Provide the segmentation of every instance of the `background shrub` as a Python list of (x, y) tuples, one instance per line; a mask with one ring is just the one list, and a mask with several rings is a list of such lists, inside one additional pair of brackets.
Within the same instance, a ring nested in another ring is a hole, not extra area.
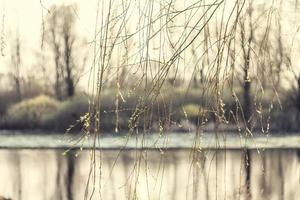
[(42, 95), (41, 95), (34, 98), (22, 101), (19, 103), (15, 104), (9, 108), (7, 113), (6, 120), (6, 125), (8, 128), (11, 127), (19, 129), (24, 128), (32, 128), (39, 127), (40, 129), (40, 126), (44, 119), (51, 115), (57, 111), (60, 105), (60, 103), (56, 100), (48, 96)]
[(70, 126), (74, 126), (75, 127), (71, 130), (79, 130), (81, 129), (81, 125), (78, 121), (82, 115), (83, 116), (87, 111), (88, 113), (88, 98), (82, 95), (78, 95), (71, 98), (61, 103), (57, 110), (49, 115), (43, 120), (42, 125), (44, 128), (53, 130), (66, 131)]

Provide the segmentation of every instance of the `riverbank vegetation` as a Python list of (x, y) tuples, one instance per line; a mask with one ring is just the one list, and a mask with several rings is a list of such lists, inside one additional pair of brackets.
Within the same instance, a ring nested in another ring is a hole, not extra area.
[[(98, 6), (94, 38), (85, 38), (78, 30), (78, 7), (74, 4), (53, 5), (46, 8), (42, 6), (43, 11), (48, 11), (43, 15), (40, 48), (37, 52), (24, 52), (22, 35), (17, 32), (8, 41), (3, 33), (1, 41), (9, 44), (9, 48), (1, 47), (11, 55), (6, 57), (9, 70), (0, 76), (1, 85), (0, 90), (0, 129), (40, 129), (52, 131), (97, 132), (101, 130), (105, 132), (129, 132), (138, 129), (158, 132), (213, 130), (259, 132), (266, 134), (270, 132), (293, 132), (299, 130), (300, 108), (300, 77), (297, 65), (297, 51), (299, 44), (296, 36), (298, 32), (293, 23), (285, 15), (289, 9), (297, 10), (299, 5), (291, 2), (287, 3), (280, 2), (276, 3), (243, 1), (229, 2), (217, 1), (210, 5), (200, 1), (183, 5), (176, 2), (168, 3), (164, 6), (151, 3), (147, 6), (149, 14), (143, 15), (135, 11), (140, 6), (128, 2), (119, 5), (112, 2)], [(33, 54), (35, 58), (31, 67), (25, 67), (27, 54)], [(296, 13), (289, 13), (290, 19), (298, 17)], [(288, 37), (287, 28), (293, 32), (293, 37)]]
[[(81, 132), (84, 128), (84, 120), (89, 111), (89, 96), (83, 93), (79, 93), (73, 97), (61, 101), (56, 99), (54, 95), (46, 95), (41, 93), (34, 96), (25, 98), (21, 101), (17, 101), (9, 100), (15, 98), (13, 94), (2, 96), (5, 101), (0, 105), (2, 109), (1, 114), (0, 128), (14, 130), (38, 130), (64, 132), (70, 128), (74, 132)], [(214, 131), (214, 122), (215, 124), (214, 112), (209, 110), (209, 105), (205, 107), (201, 105), (201, 102), (209, 102), (211, 97), (207, 96), (203, 97), (198, 87), (182, 88), (169, 85), (162, 90), (161, 94), (151, 107), (156, 108), (151, 111), (151, 119), (154, 123), (149, 128), (155, 132), (159, 132), (161, 128), (170, 132), (180, 132), (195, 131), (196, 129), (199, 117), (199, 112), (206, 112), (207, 116), (207, 123), (201, 128), (210, 132)], [(274, 133), (278, 132), (282, 133), (295, 132), (299, 129), (299, 111), (294, 97), (295, 93), (290, 90), (283, 90), (277, 95), (280, 100), (280, 104), (276, 101), (270, 106), (270, 102), (274, 101), (273, 97), (269, 95), (270, 91), (267, 90), (265, 96), (259, 103), (264, 109), (256, 111), (258, 115), (253, 119), (254, 125), (253, 129), (257, 132), (262, 132), (268, 129)], [(130, 89), (122, 91), (122, 97), (119, 103), (118, 116), (118, 121), (115, 107), (116, 99), (116, 91), (108, 88), (103, 91), (102, 110), (102, 125), (101, 129), (106, 133), (119, 132), (126, 132), (129, 130), (128, 125), (136, 104), (142, 96), (142, 89), (132, 91)], [(225, 91), (223, 100), (224, 116), (228, 124), (219, 127), (220, 130), (227, 131), (238, 131), (235, 119), (242, 116), (234, 116), (235, 103), (234, 98), (230, 95), (230, 91)], [(263, 122), (265, 130), (260, 129)], [(236, 95), (241, 97), (241, 93)], [(243, 127), (242, 122), (239, 126)]]

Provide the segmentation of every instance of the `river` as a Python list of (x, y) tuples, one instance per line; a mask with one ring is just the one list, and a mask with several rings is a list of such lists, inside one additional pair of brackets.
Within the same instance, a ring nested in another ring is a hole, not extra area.
[[(0, 195), (17, 200), (83, 200), (87, 189), (89, 196), (95, 189), (93, 199), (115, 200), (136, 199), (146, 200), (151, 199), (172, 200), (195, 199), (207, 200), (224, 199), (243, 199), (298, 200), (300, 196), (300, 161), (299, 153), (300, 137), (296, 135), (288, 137), (254, 137), (247, 141), (235, 136), (217, 138), (218, 143), (215, 136), (204, 136), (199, 139), (189, 134), (171, 134), (167, 136), (152, 136), (132, 138), (122, 137), (103, 137), (96, 144), (95, 159), (95, 173), (89, 174), (94, 165), (91, 165), (92, 151), (87, 148), (92, 144), (92, 140), (78, 142), (79, 137), (55, 135), (44, 136), (40, 135), (26, 135), (1, 133), (0, 138)], [(250, 153), (249, 165), (250, 181), (249, 188), (247, 191), (246, 176), (245, 149), (241, 147), (246, 145)], [(74, 148), (66, 154), (65, 150), (70, 147)], [(246, 195), (248, 191), (252, 195)]]

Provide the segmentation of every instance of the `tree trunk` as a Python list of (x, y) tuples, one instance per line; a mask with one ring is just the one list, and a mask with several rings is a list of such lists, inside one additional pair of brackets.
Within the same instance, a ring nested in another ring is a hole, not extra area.
[[(249, 74), (250, 67), (251, 51), (251, 45), (254, 38), (254, 29), (252, 19), (252, 2), (250, 1), (249, 7), (247, 12), (248, 14), (249, 22), (249, 35), (246, 39), (246, 33), (245, 33), (248, 29), (247, 29), (245, 24), (245, 20), (241, 20), (241, 44), (243, 52), (244, 66), (243, 71), (244, 69), (244, 74), (243, 97), (243, 115), (245, 122), (245, 136), (247, 140), (249, 136), (249, 131), (251, 128), (251, 124), (250, 120), (252, 112), (251, 93), (251, 82)], [(246, 177), (245, 176), (246, 192), (246, 199), (251, 199), (251, 163), (251, 154), (250, 150), (246, 147), (245, 146), (244, 155), (244, 162)]]
[(298, 89), (297, 94), (296, 100), (297, 102), (297, 110), (299, 115), (300, 111), (300, 76), (298, 76), (297, 83), (298, 88), (296, 89)]
[(244, 87), (244, 101), (243, 110), (244, 116), (246, 123), (247, 128), (250, 128), (250, 124), (251, 108), (251, 99), (250, 90), (251, 84), (250, 80), (246, 80), (245, 78)]
[(62, 100), (61, 87), (60, 83), (60, 79), (59, 68), (57, 64), (56, 66), (56, 75), (55, 86), (54, 90), (55, 88), (55, 93), (56, 97), (58, 100)]
[[(251, 93), (250, 95), (251, 89), (251, 81), (249, 80), (248, 67), (243, 71), (245, 72), (244, 77), (244, 99), (243, 110), (245, 122), (246, 129), (246, 133), (245, 137), (249, 137), (248, 133), (248, 129), (250, 129), (251, 125), (250, 119), (252, 111), (251, 104)], [(244, 152), (244, 161), (246, 177), (245, 183), (246, 185), (246, 199), (251, 199), (251, 154), (250, 150), (246, 148)]]
[(66, 75), (65, 80), (67, 88), (67, 93), (68, 97), (72, 97), (74, 95), (75, 91), (73, 78), (72, 74), (72, 70), (74, 66), (73, 65), (71, 55), (72, 57), (72, 39), (70, 38), (70, 34), (67, 29), (66, 31), (65, 29), (64, 38), (65, 48), (64, 52), (65, 60), (65, 65)]
[(73, 80), (69, 75), (66, 79), (67, 89), (67, 93), (68, 97), (70, 97), (74, 96), (75, 92), (74, 84)]
[(15, 87), (16, 91), (16, 95), (18, 99), (18, 101), (21, 101), (22, 100), (22, 96), (21, 91), (20, 81), (19, 77), (15, 77), (15, 85), (16, 89)]

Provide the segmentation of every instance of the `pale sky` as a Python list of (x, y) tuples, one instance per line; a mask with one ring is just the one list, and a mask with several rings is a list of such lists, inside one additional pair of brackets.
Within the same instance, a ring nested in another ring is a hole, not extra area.
[[(21, 39), (21, 49), (22, 63), (21, 74), (27, 74), (31, 71), (32, 67), (38, 65), (38, 60), (35, 53), (41, 52), (42, 30), (43, 16), (46, 16), (51, 5), (56, 4), (56, 5), (63, 4), (77, 4), (76, 17), (77, 33), (89, 41), (93, 39), (95, 23), (97, 0), (21, 0), (0, 0), (0, 34), (3, 30), (4, 36), (3, 41), (5, 42), (4, 51), (5, 56), (0, 56), (0, 76), (9, 72), (10, 62), (9, 47), (10, 49), (10, 41), (15, 37), (10, 37), (18, 31)], [(87, 76), (84, 76), (80, 82), (81, 87), (86, 88)], [(87, 72), (85, 71), (81, 74), (87, 74)], [(85, 70), (89, 68), (87, 66)]]
[[(1, 7), (0, 11), (1, 23), (1, 29), (2, 31), (4, 26), (4, 41), (6, 44), (4, 51), (6, 56), (8, 53), (9, 40), (11, 39), (10, 35), (15, 34), (17, 29), (21, 38), (23, 51), (27, 52), (34, 51), (38, 51), (41, 44), (41, 38), (43, 15), (43, 13), (45, 17), (47, 13), (47, 8), (54, 4), (60, 4), (64, 3), (68, 4), (75, 3), (78, 5), (77, 8), (78, 9), (77, 24), (78, 33), (82, 35), (89, 40), (93, 37), (93, 29), (95, 21), (97, 0), (88, 0), (88, 3), (84, 0), (17, 0), (1, 0)], [(8, 56), (0, 57), (0, 72), (6, 71), (5, 66), (4, 66)], [(30, 62), (30, 59), (23, 60), (26, 62)]]
[[(48, 7), (49, 8), (54, 4), (77, 4), (77, 31), (90, 42), (93, 38), (95, 25), (97, 5), (98, 0), (0, 0), (0, 30), (4, 32), (4, 42), (7, 44), (4, 47), (4, 52), (6, 56), (0, 56), (0, 73), (7, 72), (7, 65), (9, 58), (9, 41), (12, 37), (10, 36), (18, 30), (20, 34), (22, 42), (22, 51), (24, 51), (23, 56), (23, 64), (30, 67), (37, 59), (30, 59), (30, 57), (34, 56), (33, 52), (40, 50), (43, 15), (46, 16)], [(293, 11), (290, 7), (285, 7), (284, 16), (284, 20), (291, 21), (291, 25), (284, 25), (282, 30), (284, 37), (291, 39), (293, 36), (294, 45), (299, 43), (299, 38), (296, 33), (299, 31), (300, 23)], [(231, 0), (227, 1), (227, 3), (232, 3)], [(186, 1), (178, 0), (181, 3)], [(165, 48), (162, 44), (160, 48)], [(138, 0), (134, 1), (137, 5)], [(273, 9), (276, 10), (276, 5)], [(118, 3), (118, 0), (114, 1)]]

